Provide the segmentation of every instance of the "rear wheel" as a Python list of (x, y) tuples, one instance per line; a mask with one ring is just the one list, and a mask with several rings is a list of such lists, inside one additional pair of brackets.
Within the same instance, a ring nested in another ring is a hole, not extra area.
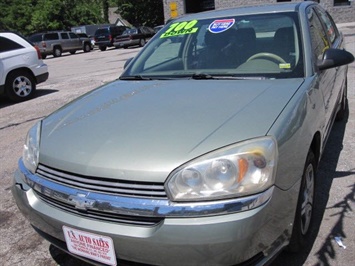
[(54, 47), (53, 50), (53, 56), (56, 57), (60, 57), (62, 55), (62, 51), (60, 47), (56, 46), (58, 47)]
[(83, 47), (84, 52), (90, 52), (91, 51), (91, 47), (89, 43), (85, 43), (84, 45), (84, 49)]
[(23, 70), (18, 70), (20, 71), (15, 71), (10, 73), (7, 78), (6, 81), (5, 88), (7, 97), (11, 100), (15, 102), (21, 102), (29, 99), (32, 98), (35, 92), (36, 86), (35, 81), (32, 75), (28, 72)]
[(70, 54), (75, 54), (76, 52), (76, 50), (72, 51), (70, 51)]
[(298, 252), (306, 243), (309, 239), (311, 234), (313, 223), (313, 213), (315, 194), (316, 170), (316, 162), (315, 155), (311, 149), (308, 153), (306, 162), (301, 183), (298, 201), (295, 218), (294, 222), (292, 235), (288, 249), (289, 251), (294, 252)]
[(105, 51), (107, 47), (105, 46), (99, 46), (99, 48), (101, 51)]
[(41, 54), (42, 59), (46, 59), (47, 55), (43, 54)]

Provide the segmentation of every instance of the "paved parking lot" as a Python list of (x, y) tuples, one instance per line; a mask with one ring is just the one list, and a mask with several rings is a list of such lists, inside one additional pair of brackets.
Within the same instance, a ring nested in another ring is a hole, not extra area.
[[(26, 132), (36, 122), (73, 99), (99, 86), (117, 78), (122, 71), (124, 62), (138, 52), (141, 48), (111, 49), (104, 52), (96, 50), (89, 53), (65, 54), (59, 58), (48, 57), (45, 61), (49, 65), (50, 77), (48, 81), (38, 86), (37, 97), (24, 103), (13, 104), (0, 97), (0, 229), (0, 260), (2, 265), (24, 265), (28, 266), (67, 265), (79, 265), (77, 261), (60, 253), (34, 232), (30, 225), (22, 216), (15, 205), (10, 189), (12, 176), (17, 166), (17, 160), (21, 155)], [(274, 261), (273, 265), (352, 265), (351, 261), (355, 261), (355, 219), (354, 215), (355, 169), (355, 62), (349, 66), (348, 83), (348, 93), (350, 114), (346, 121), (335, 124), (324, 154), (319, 171), (322, 181), (318, 186), (317, 221), (317, 229), (314, 233), (313, 240), (302, 253), (297, 255), (283, 254)], [(341, 27), (346, 37), (347, 49), (355, 55), (355, 24), (342, 24)], [(346, 249), (339, 246), (333, 239), (337, 236), (341, 236)]]

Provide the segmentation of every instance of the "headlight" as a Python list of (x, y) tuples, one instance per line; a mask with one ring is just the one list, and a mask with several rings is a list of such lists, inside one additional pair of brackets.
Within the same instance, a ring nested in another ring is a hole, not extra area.
[(271, 137), (264, 137), (256, 139), (250, 140), (224, 148), (198, 158), (180, 167), (170, 174), (166, 185), (166, 189), (169, 196), (173, 201), (198, 201), (227, 198), (237, 197), (249, 195), (261, 192), (270, 187), (274, 182), (278, 154), (276, 141)]
[(40, 133), (41, 127), (41, 121), (39, 121), (30, 129), (27, 135), (24, 147), (23, 154), (23, 161), (25, 166), (30, 172), (34, 173), (36, 170), (38, 164), (39, 152)]

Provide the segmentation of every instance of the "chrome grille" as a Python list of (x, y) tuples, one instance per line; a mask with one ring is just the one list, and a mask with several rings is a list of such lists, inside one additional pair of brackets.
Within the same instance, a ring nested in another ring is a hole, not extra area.
[(119, 223), (134, 225), (151, 226), (155, 226), (165, 219), (161, 217), (150, 217), (127, 215), (121, 215), (116, 213), (112, 213), (105, 211), (93, 210), (89, 209), (84, 211), (76, 209), (71, 205), (61, 201), (53, 199), (52, 197), (49, 197), (42, 193), (36, 192), (36, 193), (40, 199), (54, 207), (64, 210), (73, 214), (93, 219), (97, 219), (101, 221), (105, 221)]
[(116, 195), (149, 198), (168, 199), (164, 189), (164, 184), (160, 183), (143, 182), (120, 180), (115, 179), (111, 178), (95, 177), (80, 175), (66, 172), (56, 169), (40, 164), (38, 168), (36, 173), (42, 177), (48, 180), (64, 185), (83, 190), (91, 191), (99, 193), (103, 193)]

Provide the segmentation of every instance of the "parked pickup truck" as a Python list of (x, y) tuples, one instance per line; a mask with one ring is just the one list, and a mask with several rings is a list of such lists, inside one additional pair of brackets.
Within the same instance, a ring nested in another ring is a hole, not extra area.
[(83, 38), (72, 32), (66, 31), (52, 31), (54, 32), (38, 33), (34, 34), (29, 37), (29, 40), (39, 47), (41, 54), (43, 59), (45, 59), (47, 55), (52, 55), (55, 57), (59, 57), (65, 52), (69, 52), (73, 54), (78, 50), (82, 50), (85, 52), (91, 52), (91, 42), (89, 38)]

